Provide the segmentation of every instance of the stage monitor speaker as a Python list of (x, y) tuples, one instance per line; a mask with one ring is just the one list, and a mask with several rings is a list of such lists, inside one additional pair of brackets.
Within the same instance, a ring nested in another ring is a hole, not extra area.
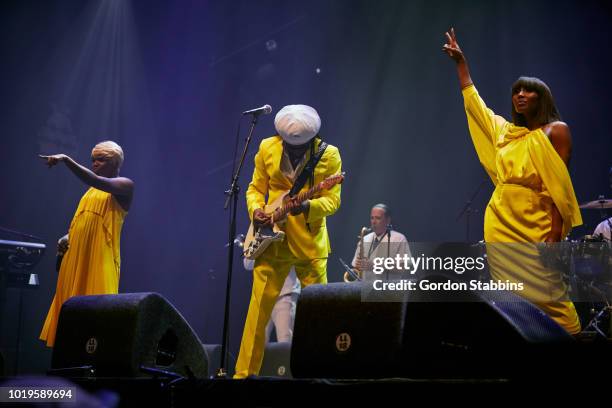
[(264, 353), (263, 362), (259, 374), (261, 376), (275, 377), (288, 378), (292, 378), (290, 367), (291, 342), (271, 342), (266, 345)]
[(387, 378), (391, 377), (422, 378), (504, 378), (519, 375), (537, 358), (539, 368), (553, 369), (562, 367), (564, 359), (558, 353), (573, 342), (573, 338), (539, 309), (511, 292), (495, 291), (440, 292), (436, 291), (417, 291), (408, 293), (403, 302), (362, 301), (362, 286), (372, 284), (359, 282), (309, 286), (303, 290), (298, 301), (291, 357), (291, 369), (295, 378)]
[(189, 377), (206, 378), (208, 373), (208, 359), (205, 349), (196, 334), (178, 311), (162, 295), (155, 293), (132, 293), (112, 295), (80, 296), (71, 298), (64, 303), (60, 314), (55, 345), (53, 350), (51, 371), (55, 374), (67, 376), (84, 376), (78, 372), (84, 368), (97, 377), (148, 377), (156, 375), (175, 375)]

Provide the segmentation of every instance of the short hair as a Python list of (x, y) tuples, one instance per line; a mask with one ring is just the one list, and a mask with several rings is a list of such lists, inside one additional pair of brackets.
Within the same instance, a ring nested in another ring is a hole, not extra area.
[[(561, 120), (561, 116), (560, 115), (549, 87), (540, 79), (533, 77), (525, 77), (523, 76), (518, 78), (512, 86), (512, 95), (522, 88), (524, 88), (529, 91), (534, 91), (539, 95), (538, 108), (535, 119), (537, 123), (542, 125)], [(511, 112), (514, 124), (527, 127), (527, 121), (523, 114), (517, 113), (512, 102)]]
[(96, 153), (101, 154), (114, 164), (114, 165), (118, 172), (123, 163), (124, 159), (124, 154), (122, 148), (116, 143), (112, 141), (104, 141), (95, 145), (92, 151), (92, 156)]
[(380, 203), (373, 206), (372, 209), (377, 208), (382, 209), (385, 213), (385, 217), (389, 218), (390, 216), (391, 218), (391, 213), (389, 208), (386, 204)]

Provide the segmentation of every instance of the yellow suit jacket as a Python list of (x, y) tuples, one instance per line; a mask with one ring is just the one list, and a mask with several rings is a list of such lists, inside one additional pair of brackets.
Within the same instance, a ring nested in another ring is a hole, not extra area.
[[(331, 215), (337, 211), (340, 206), (340, 196), (341, 188), (339, 183), (330, 189), (319, 192), (311, 199), (307, 219), (305, 214), (289, 215), (284, 228), (286, 235), (285, 239), (292, 254), (299, 259), (326, 258), (331, 250), (326, 225), (326, 216)], [(255, 157), (255, 166), (252, 180), (246, 193), (247, 205), (251, 219), (254, 210), (272, 202), (291, 189), (293, 182), (282, 173), (280, 166), (283, 153), (283, 142), (281, 137), (277, 135), (263, 140)], [(329, 144), (315, 168), (314, 177), (314, 184), (319, 183), (329, 176), (341, 173), (341, 160), (338, 148)], [(308, 190), (311, 185), (307, 182), (302, 191)], [(321, 141), (317, 140), (315, 147), (316, 152)], [(308, 150), (307, 160), (311, 152)]]

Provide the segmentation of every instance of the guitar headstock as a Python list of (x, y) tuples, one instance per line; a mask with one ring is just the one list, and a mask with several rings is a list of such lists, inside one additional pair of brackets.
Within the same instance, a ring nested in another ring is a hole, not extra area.
[(345, 172), (336, 175), (333, 175), (328, 177), (324, 180), (319, 183), (319, 187), (322, 189), (329, 189), (335, 185), (337, 184), (341, 184), (344, 180)]

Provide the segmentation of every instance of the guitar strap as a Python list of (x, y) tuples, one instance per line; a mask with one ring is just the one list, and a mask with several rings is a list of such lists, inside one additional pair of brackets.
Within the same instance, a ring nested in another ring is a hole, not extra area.
[(319, 161), (328, 145), (326, 142), (322, 141), (316, 154), (312, 155), (310, 159), (304, 167), (294, 183), (291, 189), (288, 193), (289, 197), (294, 197), (302, 188), (305, 184), (308, 178), (312, 174), (314, 174), (314, 170)]

